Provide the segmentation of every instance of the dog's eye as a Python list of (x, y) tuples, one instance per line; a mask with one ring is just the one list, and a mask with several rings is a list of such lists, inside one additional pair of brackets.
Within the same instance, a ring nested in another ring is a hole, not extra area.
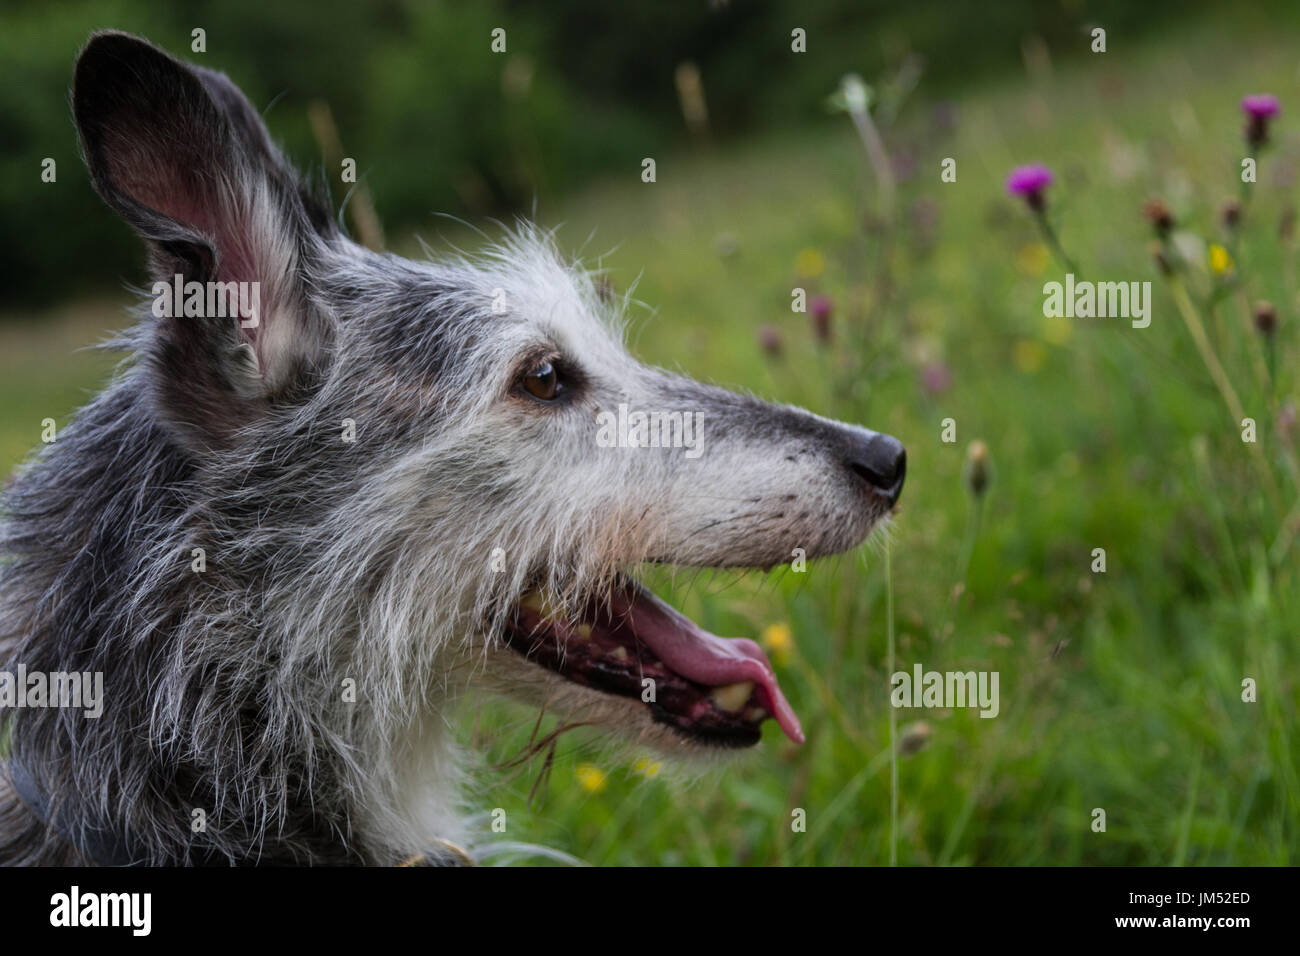
[(524, 388), (534, 397), (544, 401), (550, 401), (556, 398), (560, 389), (559, 377), (551, 362), (547, 361), (541, 363), (526, 374), (523, 379)]

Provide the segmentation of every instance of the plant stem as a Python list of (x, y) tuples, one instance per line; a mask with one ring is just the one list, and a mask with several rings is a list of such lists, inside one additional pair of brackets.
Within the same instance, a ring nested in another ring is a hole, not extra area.
[[(890, 866), (897, 866), (898, 808), (897, 710), (892, 703), (892, 695), (890, 695), (889, 718), (890, 787)], [(887, 671), (891, 678), (895, 671), (895, 645), (891, 548), (887, 538), (884, 545), (885, 556), (887, 637)]]
[[(1242, 422), (1247, 416), (1236, 392), (1210, 344), (1202, 322), (1188, 296), (1184, 285), (1178, 277), (1172, 275), (1169, 281), (1175, 302), (1199, 352), (1234, 421), (1234, 426), (1240, 429)], [(1258, 442), (1249, 442), (1249, 446), (1260, 468), (1270, 500), (1275, 510), (1280, 513), (1282, 509), (1280, 491), (1268, 463)]]
[(886, 149), (868, 109), (852, 109), (850, 115), (874, 170), (881, 189), (881, 215), (884, 220), (893, 223), (893, 205), (895, 186), (893, 173)]
[(973, 502), (968, 523), (967, 535), (964, 548), (959, 583), (963, 588), (966, 586), (974, 548), (978, 539), (981, 525), (983, 495), (973, 496)]
[[(1262, 337), (1253, 326), (1251, 311), (1244, 287), (1239, 286), (1237, 290), (1241, 317), (1241, 331), (1247, 340), (1251, 358), (1251, 363), (1258, 383), (1265, 397), (1269, 400), (1270, 408), (1275, 410), (1276, 401), (1273, 388), (1273, 370), (1264, 346), (1260, 341)], [(1271, 337), (1267, 344), (1271, 346)]]
[(1068, 256), (1048, 220), (1045, 210), (1036, 210), (1035, 214), (1042, 232), (1048, 244), (1069, 273), (1075, 274), (1076, 279), (1081, 279), (1082, 275), (1073, 260)]

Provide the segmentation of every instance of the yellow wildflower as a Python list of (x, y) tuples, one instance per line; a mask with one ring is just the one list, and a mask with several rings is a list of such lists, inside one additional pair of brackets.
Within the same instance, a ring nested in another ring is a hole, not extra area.
[(825, 264), (824, 258), (818, 250), (811, 248), (805, 248), (797, 256), (795, 266), (797, 274), (803, 279), (813, 279), (819, 277), (824, 272)]
[(1050, 264), (1050, 254), (1048, 249), (1042, 242), (1031, 242), (1021, 246), (1018, 252), (1016, 261), (1018, 270), (1024, 275), (1035, 276), (1042, 274)]
[(592, 763), (582, 763), (576, 769), (576, 776), (579, 783), (588, 793), (597, 794), (604, 790), (607, 782), (607, 774)]
[(1232, 272), (1234, 268), (1234, 262), (1228, 250), (1218, 243), (1210, 245), (1208, 253), (1210, 271), (1216, 275), (1224, 275)]
[(772, 623), (764, 628), (760, 637), (760, 643), (770, 654), (778, 665), (786, 665), (794, 648), (791, 628), (784, 622)]
[(1073, 326), (1070, 320), (1063, 315), (1045, 316), (1043, 324), (1043, 336), (1051, 345), (1062, 346), (1072, 337)]
[(1046, 360), (1046, 351), (1040, 343), (1030, 340), (1021, 340), (1014, 346), (1014, 360), (1017, 368), (1026, 373), (1034, 373), (1040, 370)]

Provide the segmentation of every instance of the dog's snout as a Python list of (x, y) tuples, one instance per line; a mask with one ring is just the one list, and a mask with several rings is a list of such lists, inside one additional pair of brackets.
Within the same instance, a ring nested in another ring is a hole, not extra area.
[(870, 433), (865, 437), (854, 441), (850, 447), (848, 465), (852, 472), (867, 483), (875, 492), (884, 497), (892, 507), (900, 497), (906, 470), (906, 453), (901, 443), (891, 436), (879, 433)]

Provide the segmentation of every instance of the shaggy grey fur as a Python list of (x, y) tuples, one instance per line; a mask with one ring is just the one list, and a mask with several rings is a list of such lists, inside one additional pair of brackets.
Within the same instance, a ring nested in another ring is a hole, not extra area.
[[(116, 379), (22, 469), (4, 496), (0, 542), (0, 668), (103, 673), (106, 711), (98, 721), (66, 708), (0, 711), (14, 755), (48, 797), (47, 815), (69, 828), (90, 820), (120, 832), (145, 863), (388, 863), (469, 836), (460, 800), (454, 705), (463, 694), (502, 690), (667, 751), (697, 748), (647, 717), (641, 703), (576, 686), (503, 647), (497, 635), (520, 594), (540, 585), (575, 608), (643, 560), (694, 566), (767, 566), (853, 547), (887, 514), (893, 498), (878, 493), (881, 448), (901, 485), (901, 450), (890, 438), (690, 381), (635, 362), (622, 347), (618, 309), (602, 302), (589, 275), (560, 261), (549, 239), (527, 228), (479, 260), (418, 263), (365, 250), (346, 238), (276, 150), (256, 112), (224, 76), (181, 63), (136, 37), (110, 32), (94, 36), (78, 59), (72, 105), (95, 188), (147, 241), (154, 278), (261, 282), (263, 310), (255, 329), (233, 320), (153, 317), (146, 308), (120, 344), (130, 355)], [(696, 462), (671, 449), (597, 447), (595, 415), (620, 404), (700, 413), (708, 444)], [(0, 773), (0, 865), (88, 862), (16, 796)], [(566, 376), (564, 400), (544, 404), (518, 389), (519, 377), (540, 359), (553, 360)]]

